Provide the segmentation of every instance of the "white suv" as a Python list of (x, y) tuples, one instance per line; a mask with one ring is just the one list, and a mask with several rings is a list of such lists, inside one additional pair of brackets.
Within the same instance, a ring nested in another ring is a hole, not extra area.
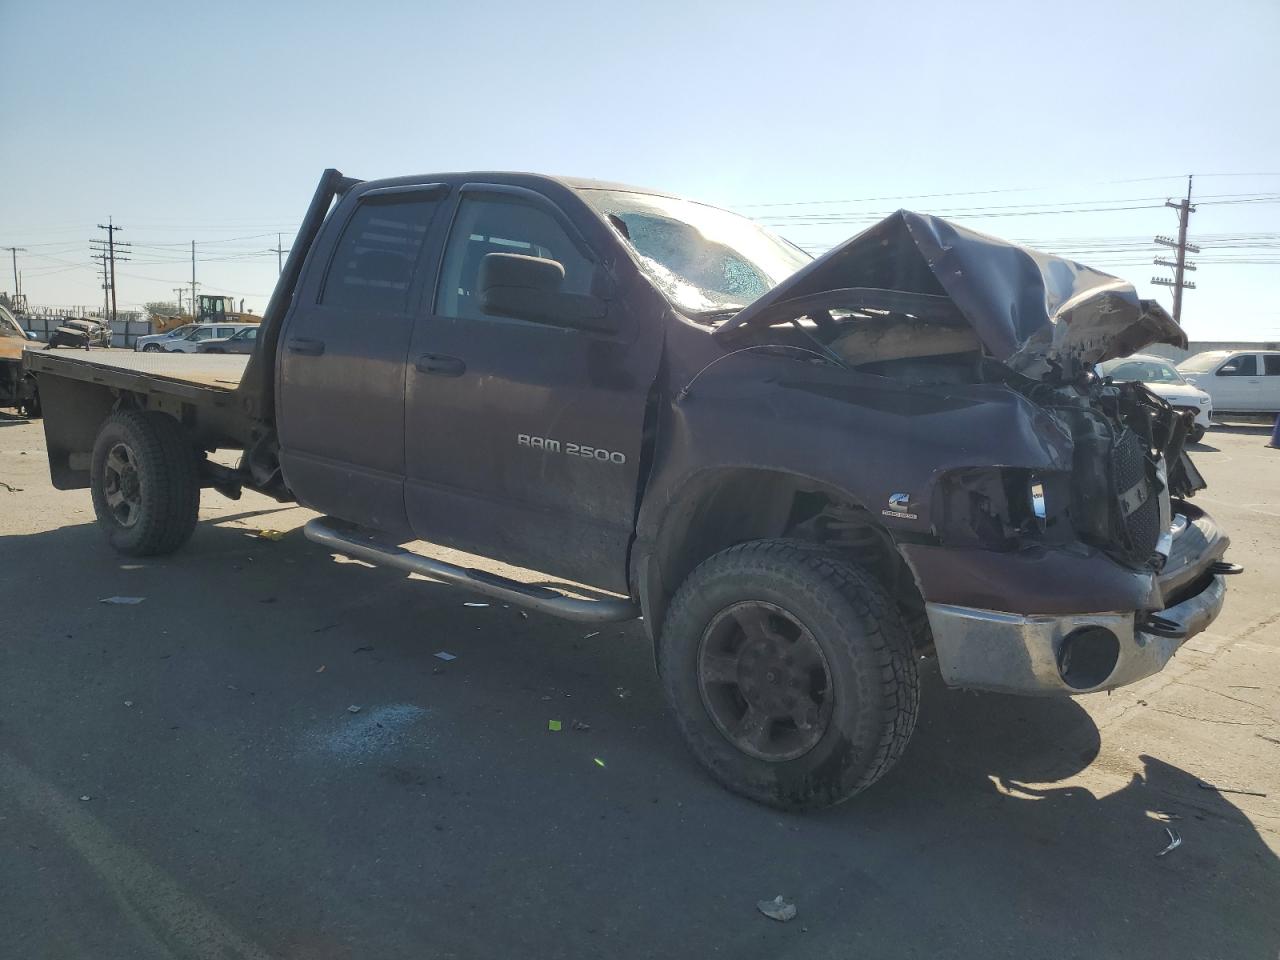
[(240, 330), (255, 326), (257, 324), (210, 323), (196, 325), (192, 331), (183, 337), (163, 341), (161, 345), (164, 352), (172, 352), (195, 353), (199, 344), (207, 340), (218, 338), (229, 338)]
[(1214, 409), (1219, 412), (1280, 414), (1280, 350), (1218, 350), (1194, 355), (1179, 363), (1176, 368), (1188, 382), (1205, 391), (1212, 397)]
[(182, 338), (190, 334), (198, 324), (188, 323), (163, 333), (147, 335), (138, 337), (134, 344), (135, 351), (148, 352), (157, 352), (163, 350), (166, 342)]

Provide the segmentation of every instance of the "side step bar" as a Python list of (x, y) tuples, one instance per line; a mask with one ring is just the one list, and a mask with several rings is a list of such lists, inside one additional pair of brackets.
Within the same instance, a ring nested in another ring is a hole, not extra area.
[(359, 530), (328, 517), (311, 519), (304, 527), (304, 534), (308, 539), (334, 551), (378, 565), (388, 566), (468, 589), (481, 594), (573, 621), (596, 623), (627, 621), (641, 616), (638, 605), (625, 598), (590, 600), (574, 598), (544, 587), (522, 583), (476, 569), (460, 567), (414, 553), (398, 545), (380, 543)]

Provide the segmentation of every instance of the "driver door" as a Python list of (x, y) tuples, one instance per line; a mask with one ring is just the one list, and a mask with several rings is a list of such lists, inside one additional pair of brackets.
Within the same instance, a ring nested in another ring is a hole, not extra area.
[(616, 333), (601, 333), (485, 314), (477, 283), (481, 261), (487, 253), (515, 253), (555, 259), (565, 268), (564, 291), (588, 293), (601, 262), (565, 213), (535, 191), (506, 185), (470, 185), (463, 188), (445, 247), (434, 299), (427, 297), (413, 327), (406, 386), (406, 506), (412, 528), (419, 538), (610, 589), (625, 590), (628, 552), (634, 528), (647, 400), (656, 375), (661, 340), (656, 329), (641, 332), (636, 322), (623, 322)]

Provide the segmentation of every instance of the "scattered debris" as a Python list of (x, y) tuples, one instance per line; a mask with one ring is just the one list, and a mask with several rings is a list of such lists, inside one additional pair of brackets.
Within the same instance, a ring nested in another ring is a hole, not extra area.
[(486, 608), (490, 606), (490, 604), (485, 602), (466, 602), (463, 604), (465, 607), (476, 608)]
[(1181, 836), (1170, 827), (1166, 826), (1165, 829), (1170, 839), (1169, 844), (1162, 850), (1155, 855), (1158, 857), (1162, 857), (1180, 846), (1182, 842)]
[(353, 714), (360, 713), (361, 707), (357, 705), (350, 705), (347, 709), (349, 713)]
[(370, 645), (364, 645), (353, 649), (352, 653), (354, 654), (364, 652), (370, 652), (374, 650), (374, 646)]
[(440, 651), (434, 654), (435, 658), (445, 662), (449, 662), (457, 659), (458, 658), (454, 655), (445, 651)]
[(314, 671), (318, 674), (324, 672), (326, 668), (326, 665), (322, 664)]
[(432, 668), (432, 675), (443, 675), (446, 671), (443, 666), (438, 665)]
[(600, 635), (600, 631), (597, 631), (586, 634), (583, 638), (584, 640), (588, 640)]
[(23, 488), (17, 488), (12, 486), (6, 482), (0, 481), (0, 487), (4, 487), (8, 492), (12, 493), (23, 492)]
[(596, 757), (592, 759), (594, 763), (601, 768), (607, 768), (605, 763), (600, 757)]
[(1241, 789), (1222, 787), (1214, 785), (1202, 780), (1198, 780), (1197, 785), (1203, 789), (1216, 791), (1220, 793), (1228, 793), (1242, 795), (1261, 797), (1267, 797), (1268, 793)]
[(523, 610), (519, 610), (518, 612), (522, 619), (528, 620), (528, 613)]
[(551, 701), (553, 698), (549, 695), (544, 695), (540, 697), (540, 701)]
[(122, 704), (126, 707), (132, 707), (134, 704), (134, 702), (130, 700), (125, 700)]
[(79, 797), (80, 801), (89, 801), (92, 799), (91, 796), (87, 795), (83, 795)]
[(631, 691), (622, 687), (616, 687), (616, 693), (619, 699), (628, 699), (631, 695)]
[(262, 529), (257, 532), (256, 537), (274, 542), (281, 540), (285, 535), (283, 531), (272, 529)]
[(778, 921), (785, 922), (794, 918), (797, 913), (795, 904), (784, 899), (781, 894), (770, 900), (762, 900), (757, 902), (757, 909), (767, 917)]
[(591, 728), (590, 725), (582, 721), (574, 720), (571, 725), (571, 727), (574, 731), (589, 732)]
[(548, 730), (552, 732), (560, 732), (562, 729), (562, 722), (559, 720), (548, 720)]
[(146, 599), (143, 597), (113, 596), (114, 597), (103, 598), (98, 602), (113, 605), (136, 605), (141, 603)]

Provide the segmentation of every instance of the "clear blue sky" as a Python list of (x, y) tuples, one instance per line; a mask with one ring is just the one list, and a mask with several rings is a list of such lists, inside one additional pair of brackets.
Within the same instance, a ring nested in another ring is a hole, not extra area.
[[(539, 3), (77, 3), (0, 1), (0, 245), (18, 245), (25, 290), (34, 304), (95, 304), (101, 299), (87, 247), (109, 215), (124, 226), (134, 260), (118, 268), (121, 305), (173, 297), (172, 288), (191, 279), (185, 244), (197, 239), (201, 290), (242, 295), (260, 312), (275, 280), (274, 232), (295, 229), (320, 170), (329, 165), (363, 178), (457, 169), (524, 169), (634, 182), (717, 203), (757, 217), (801, 245), (821, 250), (898, 206), (955, 216), (967, 226), (1068, 254), (1126, 277), (1168, 305), (1170, 290), (1150, 286), (1153, 234), (1176, 232), (1175, 213), (1160, 206), (1195, 171), (1199, 206), (1190, 233), (1206, 247), (1183, 316), (1191, 338), (1280, 338), (1280, 3), (1270, 0), (1213, 2), (953, 3)], [(7, 250), (0, 265), (0, 291), (13, 287)]]

